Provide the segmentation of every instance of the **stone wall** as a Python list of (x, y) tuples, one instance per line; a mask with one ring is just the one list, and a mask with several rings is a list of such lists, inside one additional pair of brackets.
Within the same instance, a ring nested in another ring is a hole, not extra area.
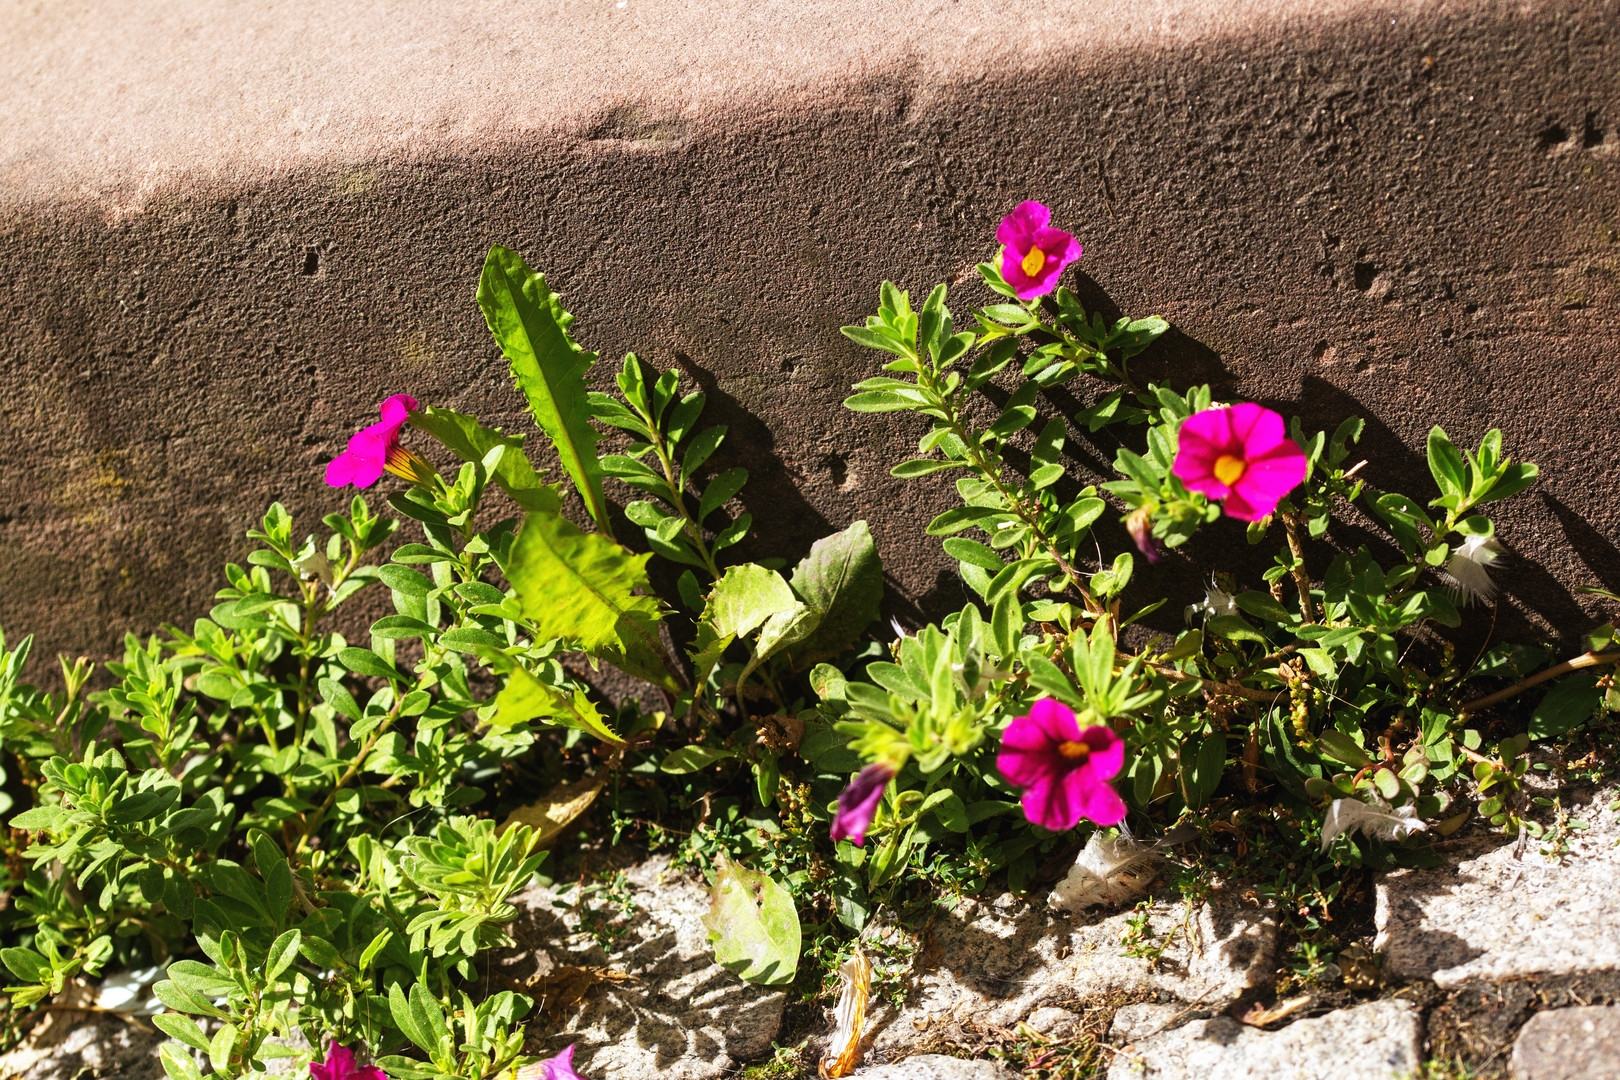
[[(1094, 307), (1171, 318), (1177, 331), (1144, 360), (1159, 378), (1252, 396), (1322, 427), (1365, 412), (1370, 479), (1425, 489), (1422, 437), (1438, 421), (1462, 443), (1501, 425), (1514, 455), (1543, 464), (1544, 482), (1502, 514), (1509, 610), (1502, 626), (1578, 629), (1589, 621), (1570, 590), (1587, 582), (1620, 589), (1620, 492), (1612, 481), (1620, 339), (1620, 4), (1325, 0), (726, 2), (574, 0), (533, 8), (485, 2), (261, 5), (220, 0), (37, 4), (6, 0), (0, 23), (0, 315), (0, 625), (40, 634), (40, 650), (111, 651), (124, 631), (202, 615), (245, 529), (274, 497), (312, 528), (339, 500), (321, 482), (322, 465), (392, 391), (529, 430), (471, 297), (483, 254), (494, 241), (516, 248), (564, 293), (585, 343), (613, 361), (628, 349), (710, 391), (711, 419), (733, 427), (716, 466), (748, 465), (759, 552), (792, 553), (859, 516), (871, 520), (899, 605), (935, 610), (960, 596), (937, 546), (910, 540), (949, 499), (948, 480), (895, 482), (886, 473), (921, 433), (910, 423), (841, 411), (848, 384), (876, 366), (836, 329), (869, 311), (884, 277), (913, 289), (969, 279), (1002, 214), (1024, 197), (1041, 198), (1087, 247), (1073, 284)], [(1075, 469), (1104, 470), (1113, 446), (1077, 439)], [(1194, 555), (1242, 543), (1215, 531), (1195, 541)]]

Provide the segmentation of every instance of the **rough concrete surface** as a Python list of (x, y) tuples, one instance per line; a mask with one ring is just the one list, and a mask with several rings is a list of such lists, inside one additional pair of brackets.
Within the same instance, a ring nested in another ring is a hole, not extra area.
[(1107, 1072), (1108, 1080), (1406, 1080), (1421, 1063), (1421, 1023), (1417, 1009), (1407, 1001), (1383, 1000), (1331, 1013), (1319, 1018), (1298, 1021), (1272, 1033), (1246, 1026), (1227, 1015), (1196, 1021), (1128, 1046), (1114, 1056)]
[(1148, 947), (1165, 946), (1158, 960), (1125, 955), (1124, 939), (1133, 913), (1074, 919), (1005, 896), (991, 903), (967, 902), (929, 926), (924, 966), (903, 1009), (875, 1008), (869, 1021), (874, 1049), (890, 1055), (925, 1046), (964, 1022), (1010, 1028), (1048, 1006), (1100, 998), (1115, 992), (1162, 992), (1215, 1008), (1256, 987), (1268, 985), (1275, 974), (1277, 927), (1271, 916), (1223, 897), (1192, 909), (1180, 903), (1158, 903), (1148, 909)]
[[(995, 222), (1022, 198), (1041, 198), (1087, 249), (1070, 282), (1095, 309), (1167, 316), (1177, 328), (1137, 365), (1142, 375), (1252, 396), (1328, 428), (1354, 411), (1369, 414), (1365, 477), (1385, 485), (1422, 476), (1421, 445), (1432, 422), (1467, 441), (1500, 424), (1512, 454), (1544, 465), (1544, 483), (1501, 511), (1508, 630), (1526, 620), (1571, 632), (1587, 622), (1570, 588), (1594, 582), (1620, 589), (1620, 489), (1607, 481), (1619, 425), (1610, 390), (1620, 335), (1620, 8), (1614, 0), (1064, 0), (1012, 9), (989, 0), (788, 3), (568, 0), (554, 4), (177, 0), (3, 0), (0, 28), (0, 456), (0, 625), (40, 634), (37, 671), (57, 649), (108, 654), (124, 631), (203, 615), (248, 525), (277, 497), (306, 529), (339, 505), (320, 467), (393, 391), (530, 430), (470, 296), (484, 252), (495, 241), (517, 248), (565, 294), (583, 340), (612, 360), (628, 349), (710, 391), (710, 420), (732, 425), (714, 466), (748, 465), (756, 536), (736, 554), (800, 556), (814, 538), (866, 516), (881, 546), (899, 613), (957, 603), (961, 589), (919, 527), (953, 499), (948, 478), (889, 479), (921, 432), (913, 421), (846, 413), (838, 403), (878, 363), (837, 333), (871, 309), (884, 277), (912, 289), (960, 279), (959, 302), (986, 299), (967, 271), (992, 252)], [(1075, 434), (1070, 461), (1079, 475), (1106, 471), (1115, 445)], [(1194, 559), (1242, 546), (1224, 522), (1186, 548)], [(1160, 568), (1192, 598), (1200, 576), (1173, 558)], [(1045, 404), (1072, 413), (1093, 391), (1077, 386)], [(1127, 543), (1110, 521), (1104, 546)]]
[(1572, 820), (1589, 827), (1565, 831), (1565, 850), (1558, 854), (1552, 840), (1504, 844), (1498, 835), (1464, 843), (1450, 853), (1445, 865), (1433, 869), (1396, 871), (1377, 884), (1375, 948), (1384, 954), (1384, 972), (1398, 978), (1430, 978), (1444, 988), (1476, 979), (1505, 979), (1538, 974), (1563, 975), (1620, 968), (1620, 812), (1610, 808), (1618, 792), (1597, 793), (1571, 813)]
[(1520, 1030), (1509, 1061), (1509, 1072), (1513, 1080), (1602, 1080), (1620, 1076), (1620, 1006), (1592, 1006), (1559, 1009), (1538, 1013)]
[(517, 925), (523, 948), (503, 972), (538, 999), (545, 1018), (532, 1029), (546, 1036), (545, 1046), (534, 1051), (548, 1056), (570, 1043), (576, 1044), (575, 1067), (593, 1080), (637, 1080), (655, 1075), (673, 1080), (703, 1080), (733, 1073), (738, 1064), (767, 1055), (780, 1026), (785, 997), (780, 990), (747, 985), (716, 964), (701, 920), (709, 905), (707, 889), (668, 869), (668, 857), (655, 857), (626, 869), (622, 900), (538, 886), (512, 900), (526, 912)]

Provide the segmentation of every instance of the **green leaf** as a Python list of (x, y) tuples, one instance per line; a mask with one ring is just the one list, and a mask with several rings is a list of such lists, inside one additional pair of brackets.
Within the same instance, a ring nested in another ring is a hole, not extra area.
[(796, 972), (801, 943), (801, 927), (790, 893), (768, 876), (747, 870), (722, 853), (712, 891), (710, 911), (702, 918), (719, 964), (745, 981), (763, 985), (781, 985), (791, 982)]
[(429, 406), (411, 413), (410, 424), (435, 438), (454, 454), (469, 462), (481, 462), (496, 445), (508, 448), (495, 470), (494, 481), (525, 511), (556, 511), (561, 504), (557, 485), (545, 483), (522, 449), (524, 440), (521, 436), (506, 436), (499, 431), (482, 427), (475, 419), (446, 408)]
[(41, 982), (50, 975), (51, 967), (48, 961), (40, 954), (28, 948), (14, 947), (0, 950), (0, 961), (20, 980), (31, 983)]
[(718, 761), (736, 757), (735, 751), (698, 745), (688, 745), (672, 752), (666, 756), (660, 764), (659, 769), (666, 774), (681, 775), (701, 770)]
[(272, 985), (287, 968), (291, 965), (298, 955), (301, 935), (299, 930), (293, 929), (285, 932), (276, 938), (271, 946), (266, 960), (265, 975), (266, 985)]
[(355, 647), (349, 647), (341, 650), (338, 655), (338, 660), (347, 670), (363, 676), (383, 678), (392, 681), (408, 681), (404, 675), (372, 650)]
[(192, 960), (180, 960), (170, 965), (167, 971), (170, 979), (182, 989), (208, 1000), (227, 997), (240, 991), (237, 984), (214, 967)]
[(190, 1054), (181, 1046), (175, 1043), (163, 1043), (159, 1048), (159, 1055), (164, 1071), (171, 1080), (203, 1080), (200, 1069)]
[(533, 272), (515, 252), (497, 245), (490, 249), (475, 297), (491, 332), (509, 362), (514, 380), (524, 393), (537, 423), (556, 447), (563, 466), (600, 529), (611, 537), (607, 505), (603, 494), (602, 471), (596, 449), (599, 435), (590, 424), (591, 410), (583, 375), (596, 359), (596, 354), (583, 351), (566, 332), (572, 319), (540, 274)]
[(1329, 729), (1317, 736), (1318, 748), (1326, 755), (1344, 764), (1358, 768), (1362, 768), (1372, 764), (1372, 760), (1361, 746), (1348, 735), (1334, 729)]
[(702, 621), (718, 636), (740, 636), (753, 632), (773, 615), (793, 608), (797, 602), (794, 591), (780, 573), (752, 563), (731, 566), (716, 583), (709, 594)]
[(518, 596), (523, 617), (531, 623), (537, 642), (557, 638), (574, 640), (588, 653), (627, 648), (627, 638), (642, 637), (658, 652), (662, 650), (651, 641), (651, 625), (662, 616), (655, 597), (634, 594), (636, 589), (648, 587), (645, 565), (651, 554), (634, 555), (604, 535), (586, 533), (558, 514), (537, 513), (527, 515), (513, 545), (505, 572)]
[(1506, 498), (1525, 490), (1535, 482), (1539, 474), (1539, 468), (1536, 464), (1519, 463), (1507, 466), (1488, 492), (1479, 499), (1480, 502), (1491, 502)]
[(507, 683), (495, 699), (497, 726), (507, 728), (532, 720), (543, 720), (558, 726), (584, 731), (609, 744), (620, 744), (624, 741), (607, 725), (597, 707), (581, 689), (569, 693), (546, 686), (521, 666), (512, 665)]
[(1597, 686), (1598, 674), (1593, 672), (1581, 672), (1564, 679), (1542, 698), (1532, 713), (1527, 732), (1533, 739), (1545, 739), (1568, 731), (1589, 719), (1602, 703), (1603, 691)]
[(814, 542), (808, 555), (795, 567), (790, 583), (793, 590), (819, 617), (815, 628), (800, 644), (794, 655), (796, 666), (837, 655), (878, 618), (883, 592), (883, 567), (866, 521), (860, 520), (840, 532)]
[(1466, 470), (1462, 457), (1440, 426), (1435, 426), (1429, 434), (1427, 441), (1427, 457), (1430, 470), (1443, 495), (1462, 495), (1467, 493)]
[(925, 530), (929, 535), (940, 536), (948, 536), (974, 526), (983, 526), (990, 520), (1004, 515), (1004, 511), (992, 507), (972, 506), (963, 506), (944, 512), (932, 520)]
[(872, 413), (900, 411), (921, 408), (927, 403), (917, 391), (909, 393), (892, 390), (878, 390), (859, 393), (851, 396), (844, 401), (844, 406), (854, 411)]
[(159, 1013), (151, 1017), (152, 1023), (171, 1037), (195, 1049), (207, 1052), (209, 1048), (208, 1041), (200, 1026), (188, 1016), (166, 1013)]
[(709, 515), (722, 507), (738, 493), (746, 482), (749, 474), (745, 468), (738, 467), (726, 470), (713, 478), (705, 489), (700, 499), (700, 506), (697, 519), (700, 523), (707, 519)]
[(396, 1025), (405, 1036), (418, 1047), (431, 1053), (433, 1046), (430, 1033), (420, 1025), (410, 1006), (410, 1002), (398, 983), (391, 983), (388, 990), (388, 998), (390, 1013)]
[(962, 463), (954, 461), (919, 458), (902, 462), (891, 469), (890, 475), (899, 478), (913, 478), (952, 468), (966, 468)]
[(1235, 602), (1239, 608), (1251, 615), (1268, 621), (1287, 625), (1297, 621), (1297, 616), (1291, 613), (1269, 594), (1249, 590), (1235, 597)]
[(993, 574), (1001, 572), (1005, 567), (1004, 561), (990, 548), (982, 543), (963, 537), (950, 537), (943, 541), (942, 546), (946, 554), (960, 561), (985, 570)]

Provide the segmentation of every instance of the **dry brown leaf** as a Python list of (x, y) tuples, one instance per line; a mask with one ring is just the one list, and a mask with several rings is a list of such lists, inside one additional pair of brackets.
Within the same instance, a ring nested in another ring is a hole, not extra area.
[(1282, 1020), (1307, 1007), (1312, 1003), (1312, 996), (1304, 995), (1278, 1004), (1268, 1009), (1256, 1002), (1240, 1019), (1244, 1024), (1262, 1028)]
[(595, 986), (601, 983), (617, 984), (634, 981), (635, 977), (626, 973), (603, 967), (563, 965), (553, 969), (542, 978), (532, 981), (529, 994), (538, 1000), (541, 1011), (553, 1020), (561, 1020), (564, 1012), (579, 1001)]
[(546, 848), (556, 841), (565, 827), (589, 808), (602, 787), (601, 780), (587, 778), (571, 784), (558, 785), (536, 802), (514, 809), (501, 827), (501, 832), (514, 824), (528, 825), (537, 831), (536, 849)]
[(872, 974), (872, 965), (858, 946), (848, 960), (838, 969), (843, 989), (835, 1014), (836, 1028), (818, 1068), (818, 1075), (826, 1080), (833, 1080), (851, 1075), (858, 1061)]

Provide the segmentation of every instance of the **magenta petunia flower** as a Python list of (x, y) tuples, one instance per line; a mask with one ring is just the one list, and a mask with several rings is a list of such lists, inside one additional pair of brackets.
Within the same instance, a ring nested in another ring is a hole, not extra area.
[(1277, 413), (1251, 402), (1200, 411), (1182, 422), (1173, 473), (1191, 490), (1222, 501), (1225, 514), (1243, 521), (1257, 521), (1274, 512), (1279, 501), (1304, 480), (1309, 467), (1301, 446), (1286, 436), (1283, 418)]
[(841, 794), (830, 832), (833, 842), (847, 839), (857, 846), (863, 846), (865, 833), (871, 823), (886, 787), (895, 774), (895, 770), (886, 764), (878, 763), (867, 766), (855, 777)]
[(424, 483), (435, 472), (423, 459), (398, 444), (399, 432), (417, 406), (416, 399), (404, 394), (394, 394), (379, 405), (382, 420), (352, 435), (346, 449), (330, 462), (325, 473), (329, 486), (341, 487), (351, 483), (360, 489), (372, 486), (386, 470), (415, 483)]
[(310, 1062), (309, 1071), (313, 1080), (387, 1080), (386, 1075), (381, 1069), (375, 1066), (360, 1067), (356, 1065), (354, 1052), (350, 1048), (341, 1046), (334, 1040), (330, 1043), (324, 1063)]
[(1056, 832), (1073, 828), (1083, 818), (1105, 826), (1117, 824), (1126, 816), (1126, 806), (1109, 781), (1122, 770), (1124, 759), (1124, 744), (1108, 726), (1096, 725), (1081, 730), (1073, 711), (1056, 700), (1044, 697), (1033, 704), (1028, 715), (1013, 720), (1004, 732), (996, 767), (1009, 782), (1023, 789), (1022, 805), (1029, 821)]
[(537, 1064), (537, 1072), (531, 1074), (535, 1080), (586, 1080), (574, 1070), (572, 1062), (575, 1046), (571, 1045), (555, 1056)]
[(1024, 201), (1002, 220), (997, 231), (997, 239), (1003, 246), (1000, 269), (1003, 277), (1020, 299), (1030, 300), (1051, 292), (1064, 268), (1082, 256), (1082, 247), (1071, 234), (1048, 226), (1051, 211), (1038, 201)]

